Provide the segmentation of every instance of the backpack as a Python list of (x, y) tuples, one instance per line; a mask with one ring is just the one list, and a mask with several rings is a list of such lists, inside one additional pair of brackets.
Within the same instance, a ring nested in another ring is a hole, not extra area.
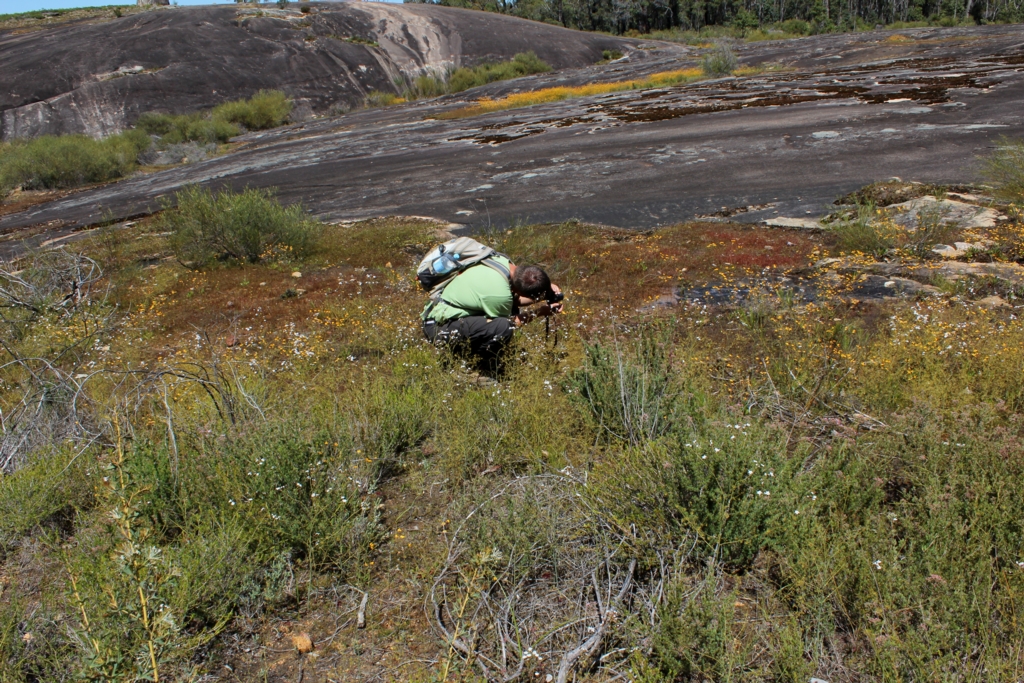
[(422, 260), (417, 269), (417, 278), (422, 288), (430, 293), (430, 298), (435, 304), (440, 301), (443, 290), (456, 276), (471, 266), (481, 263), (490, 267), (507, 278), (511, 275), (508, 268), (490, 258), (497, 255), (505, 256), (469, 237), (458, 237), (442, 244), (430, 251)]

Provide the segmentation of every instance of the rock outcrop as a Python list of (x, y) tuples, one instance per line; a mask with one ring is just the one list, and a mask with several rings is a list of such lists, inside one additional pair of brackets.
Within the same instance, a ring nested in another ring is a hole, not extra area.
[(395, 91), (414, 76), (482, 62), (505, 60), (530, 49), (556, 69), (588, 65), (600, 60), (603, 49), (628, 50), (631, 42), (608, 36), (584, 33), (501, 15), (429, 5), (344, 2), (310, 4), (305, 12), (294, 3), (285, 9), (245, 6), (176, 7), (139, 13), (99, 24), (62, 26), (30, 33), (0, 35), (0, 139), (70, 133), (104, 136), (125, 129), (147, 110), (181, 113), (212, 107), (224, 101), (250, 96), (260, 89), (281, 89), (297, 101), (297, 112), (316, 113), (347, 109), (362, 102), (370, 90)]

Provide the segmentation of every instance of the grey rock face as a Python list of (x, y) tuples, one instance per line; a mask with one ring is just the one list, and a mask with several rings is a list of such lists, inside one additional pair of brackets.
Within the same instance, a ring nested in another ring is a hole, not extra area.
[(121, 131), (147, 111), (183, 113), (211, 107), (228, 100), (250, 96), (261, 89), (281, 89), (297, 101), (298, 109), (309, 114), (358, 105), (371, 90), (398, 91), (397, 83), (428, 72), (441, 72), (453, 67), (509, 59), (517, 53), (532, 50), (556, 69), (593, 64), (605, 49), (627, 50), (631, 41), (583, 33), (511, 17), (438, 6), (345, 2), (313, 4), (308, 15), (298, 10), (226, 6), (180, 7), (136, 14), (100, 24), (64, 26), (25, 34), (0, 35), (0, 139), (71, 133), (102, 136)]
[[(871, 182), (893, 177), (941, 185), (974, 182), (978, 157), (989, 153), (1001, 136), (1024, 137), (1024, 76), (1021, 25), (915, 30), (913, 43), (887, 43), (885, 31), (749, 44), (736, 49), (744, 63), (778, 62), (793, 69), (649, 90), (630, 90), (457, 119), (439, 118), (475, 99), (546, 87), (633, 79), (694, 64), (696, 56), (684, 46), (645, 43), (621, 61), (495, 83), (452, 96), (337, 116), (242, 136), (235, 151), (200, 162), (137, 176), (0, 216), (0, 253), (110, 219), (135, 217), (158, 209), (183, 186), (275, 188), (284, 204), (300, 202), (322, 220), (339, 221), (386, 215), (426, 216), (472, 228), (573, 219), (641, 229), (717, 214), (741, 222), (757, 222), (777, 216), (810, 219), (832, 210), (831, 201)], [(21, 229), (44, 224), (47, 230), (28, 235)], [(838, 131), (838, 138), (814, 137), (820, 131)], [(843, 57), (821, 62), (824, 54)]]

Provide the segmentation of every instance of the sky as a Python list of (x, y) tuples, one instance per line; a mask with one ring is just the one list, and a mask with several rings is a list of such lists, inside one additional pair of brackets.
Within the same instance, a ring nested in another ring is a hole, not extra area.
[[(16, 13), (44, 9), (59, 9), (111, 5), (135, 5), (135, 1), (127, 2), (120, 0), (0, 0), (0, 14)], [(231, 0), (177, 0), (177, 4), (184, 5), (226, 4)]]

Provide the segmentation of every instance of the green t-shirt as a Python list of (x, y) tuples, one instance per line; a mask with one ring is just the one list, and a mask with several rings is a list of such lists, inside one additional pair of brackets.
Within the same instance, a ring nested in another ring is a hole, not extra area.
[[(477, 315), (483, 315), (488, 318), (509, 317), (512, 313), (513, 296), (508, 279), (496, 270), (481, 263), (470, 267), (455, 277), (444, 289), (442, 295), (442, 300), (428, 314), (424, 308), (426, 317), (442, 323), (459, 318)], [(507, 258), (500, 256), (492, 256), (493, 260), (507, 267), (511, 264)]]

